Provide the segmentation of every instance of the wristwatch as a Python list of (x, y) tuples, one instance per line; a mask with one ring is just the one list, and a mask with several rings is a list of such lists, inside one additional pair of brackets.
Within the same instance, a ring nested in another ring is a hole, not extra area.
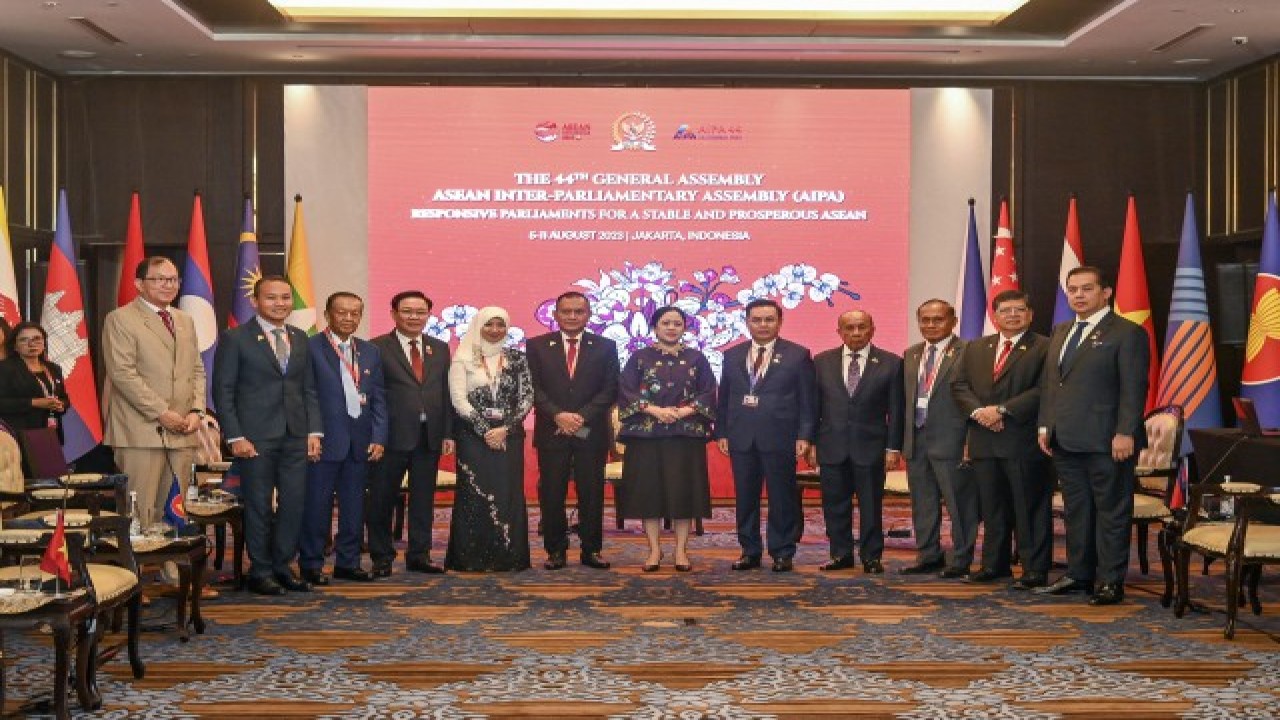
[(998, 413), (1002, 416), (1006, 416), (1010, 414), (1006, 406), (1001, 405), (997, 407)]

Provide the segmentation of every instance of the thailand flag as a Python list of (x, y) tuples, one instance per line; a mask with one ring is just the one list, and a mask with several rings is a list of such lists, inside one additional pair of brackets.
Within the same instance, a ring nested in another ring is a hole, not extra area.
[(1059, 283), (1057, 291), (1053, 321), (1054, 325), (1074, 319), (1075, 315), (1068, 303), (1065, 290), (1067, 274), (1072, 270), (1084, 264), (1081, 239), (1079, 228), (1076, 196), (1072, 195), (1070, 200), (1059, 273)]
[(255, 314), (255, 310), (250, 300), (255, 283), (261, 276), (258, 247), (254, 227), (254, 212), (251, 198), (246, 197), (233, 288), (231, 314), (228, 320), (228, 327), (236, 327), (252, 320)]
[(974, 340), (982, 336), (986, 314), (986, 290), (977, 230), (974, 201), (970, 198), (967, 234), (962, 254), (960, 279), (957, 290), (955, 308), (958, 318), (958, 334), (961, 339)]
[(194, 201), (188, 239), (187, 253), (182, 275), (182, 295), (179, 301), (179, 308), (190, 315), (193, 319), (206, 377), (207, 392), (206, 407), (213, 409), (211, 387), (218, 332), (201, 198), (197, 192)]
[(1268, 428), (1280, 427), (1280, 219), (1277, 215), (1276, 193), (1271, 191), (1264, 228), (1258, 274), (1256, 278), (1242, 377), (1242, 396), (1253, 400), (1261, 426)]
[(61, 367), (71, 406), (63, 417), (65, 460), (75, 461), (101, 443), (103, 435), (94, 370), (90, 353), (84, 303), (77, 268), (76, 250), (73, 242), (65, 189), (59, 191), (54, 240), (49, 259), (45, 293), (40, 323), (48, 335), (47, 359)]

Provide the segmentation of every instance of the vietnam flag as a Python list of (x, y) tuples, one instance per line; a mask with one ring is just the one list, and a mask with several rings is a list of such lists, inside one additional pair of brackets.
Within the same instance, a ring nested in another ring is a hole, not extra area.
[(40, 565), (41, 570), (56, 576), (69, 584), (71, 580), (71, 573), (69, 561), (69, 553), (65, 534), (64, 519), (64, 510), (58, 509), (55, 529), (52, 538), (42, 557)]
[(145, 258), (140, 212), (140, 200), (138, 191), (133, 191), (122, 259), (120, 278), (117, 295), (117, 306), (121, 307), (133, 301), (138, 295), (135, 283), (137, 265)]
[(1141, 326), (1147, 334), (1149, 346), (1148, 391), (1145, 410), (1149, 412), (1155, 407), (1159, 388), (1159, 360), (1139, 229), (1135, 198), (1130, 194), (1128, 204), (1120, 265), (1115, 289), (1114, 308), (1116, 313)]

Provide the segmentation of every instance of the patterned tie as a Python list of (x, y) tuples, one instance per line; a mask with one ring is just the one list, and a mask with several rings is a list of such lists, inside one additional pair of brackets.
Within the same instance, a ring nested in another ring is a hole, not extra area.
[(851, 357), (847, 373), (846, 382), (846, 387), (851, 398), (854, 395), (860, 382), (861, 376), (859, 360), (859, 355), (855, 352)]
[[(936, 360), (936, 345), (931, 344), (928, 348), (923, 370), (923, 375), (917, 389), (917, 400), (929, 398), (933, 384)], [(927, 418), (927, 407), (922, 407), (918, 401), (914, 413), (915, 427), (923, 426)]]
[(277, 360), (282, 372), (286, 372), (289, 360), (289, 346), (285, 336), (286, 331), (282, 328), (276, 328), (272, 332), (275, 337), (274, 344), (274, 352)]
[(1009, 339), (1004, 339), (1001, 350), (998, 356), (994, 367), (993, 378), (998, 378), (1002, 371), (1012, 349), (1012, 341)]
[(166, 309), (161, 309), (157, 313), (164, 324), (171, 337), (176, 337), (175, 325), (171, 313)]
[(340, 356), (346, 363), (340, 363), (340, 371), (347, 414), (352, 418), (358, 418), (362, 411), (357, 387), (350, 371), (353, 366), (351, 352), (350, 341), (339, 343)]
[(568, 346), (566, 360), (569, 377), (572, 378), (576, 370), (576, 364), (578, 356), (578, 338), (567, 338), (566, 342)]
[(1059, 362), (1059, 372), (1069, 366), (1070, 361), (1074, 355), (1078, 350), (1083, 338), (1084, 332), (1088, 325), (1088, 321), (1078, 321), (1074, 330), (1067, 343), (1066, 348)]
[(758, 380), (763, 363), (766, 351), (765, 347), (762, 346), (757, 348), (757, 352), (752, 365), (752, 372), (753, 380)]
[(424, 372), (423, 357), (418, 345), (418, 339), (410, 339), (410, 359), (412, 371), (420, 384), (424, 379)]

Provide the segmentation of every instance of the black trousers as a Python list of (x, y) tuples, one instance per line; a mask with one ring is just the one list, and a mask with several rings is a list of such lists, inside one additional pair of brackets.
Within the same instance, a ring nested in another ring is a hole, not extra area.
[(1120, 584), (1124, 582), (1129, 560), (1134, 487), (1134, 459), (1117, 464), (1108, 453), (1072, 453), (1055, 446), (1053, 458), (1060, 482), (1064, 500), (1068, 567), (1067, 575), (1076, 581)]
[(257, 579), (290, 573), (290, 566), (297, 554), (305, 506), (307, 452), (306, 437), (286, 437), (276, 439), (254, 441), (257, 457), (239, 459), (244, 507), (244, 526), (247, 549), (251, 564), (249, 575)]
[(795, 555), (801, 510), (796, 485), (796, 464), (794, 451), (774, 452), (763, 452), (753, 447), (745, 451), (731, 451), (730, 456), (735, 488), (735, 509), (738, 539), (743, 555), (760, 557), (762, 553), (760, 530), (761, 500), (762, 487), (767, 489), (769, 504), (766, 532), (768, 554), (775, 559), (791, 558)]
[(882, 516), (885, 476), (884, 460), (872, 465), (857, 464), (847, 458), (841, 463), (820, 465), (820, 477), (823, 511), (832, 559), (852, 557), (854, 551), (852, 505), (855, 494), (858, 500), (859, 518), (859, 551), (863, 562), (880, 559), (884, 548)]
[(573, 482), (577, 499), (580, 550), (585, 553), (600, 552), (603, 542), (604, 472), (607, 456), (607, 447), (597, 442), (589, 443), (573, 438), (567, 442), (537, 449), (539, 468), (538, 491), (544, 549), (549, 553), (566, 552), (569, 546), (568, 523), (565, 506), (570, 478)]
[(371, 561), (376, 566), (388, 566), (396, 557), (392, 534), (394, 511), (406, 469), (409, 476), (408, 489), (409, 493), (406, 521), (408, 528), (408, 545), (405, 558), (426, 559), (430, 555), (432, 544), (432, 528), (440, 449), (427, 447), (425, 442), (420, 442), (410, 451), (386, 450), (382, 460), (376, 464), (370, 478), (368, 510), (366, 520)]
[(983, 458), (973, 460), (973, 469), (978, 485), (984, 534), (981, 566), (999, 574), (1010, 570), (1012, 537), (1016, 534), (1023, 573), (1047, 575), (1051, 567), (1053, 538), (1052, 521), (1052, 500), (1053, 488), (1046, 461), (1036, 450), (1037, 455), (1014, 458)]

